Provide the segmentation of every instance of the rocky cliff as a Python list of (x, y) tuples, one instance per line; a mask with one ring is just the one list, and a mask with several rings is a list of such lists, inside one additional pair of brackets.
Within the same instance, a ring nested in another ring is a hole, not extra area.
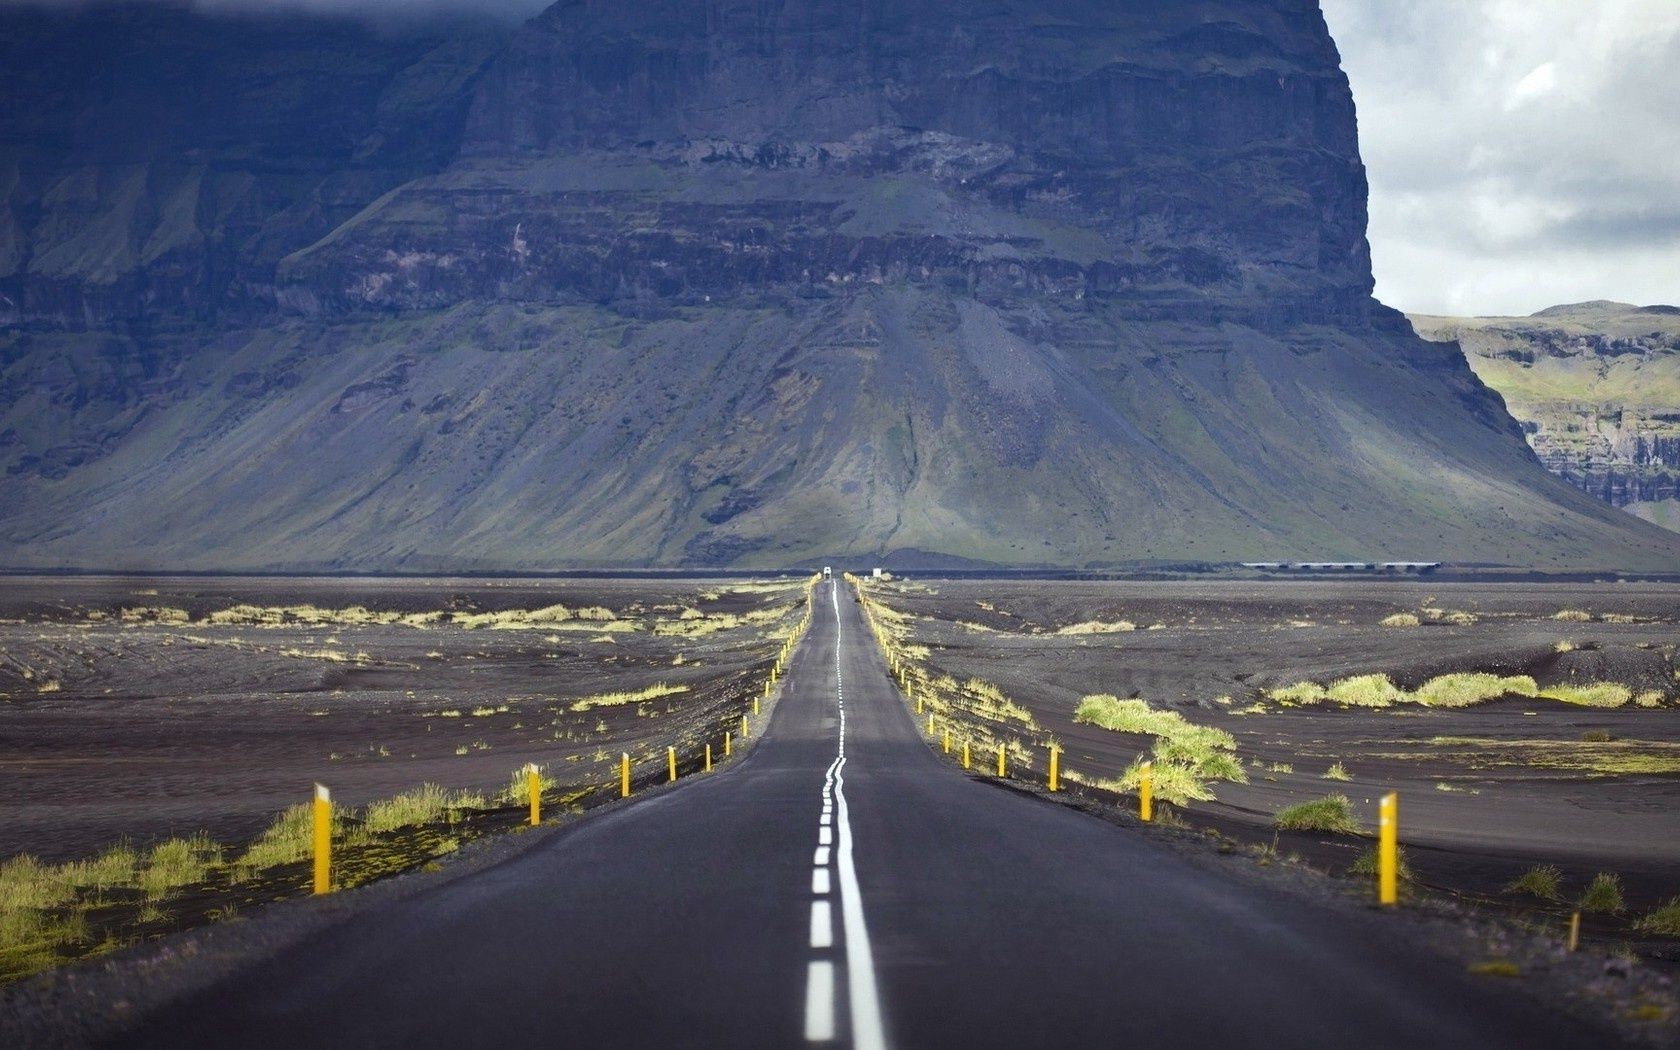
[[(108, 84), (93, 47), (59, 71), (26, 68), (24, 92), (65, 99), (58, 124), (91, 128), (90, 136), (13, 152), (11, 318), (0, 338), (0, 563), (402, 569), (784, 563), (847, 556), (910, 564), (1109, 565), (1140, 560), (1408, 558), (1566, 566), (1671, 567), (1677, 541), (1551, 478), (1456, 349), (1419, 340), (1401, 317), (1372, 300), (1353, 103), (1322, 17), (1311, 0), (936, 0), (891, 6), (867, 0), (563, 0), (505, 40), (410, 32), (397, 39), (298, 18), (278, 32), (202, 46), (225, 60), (239, 119), (164, 90), (177, 66), (170, 40), (229, 31), (201, 18), (117, 47), (131, 73)], [(99, 114), (156, 96), (173, 125), (131, 135), (148, 172), (208, 157), (193, 192), (96, 193), (85, 207), (51, 212), (66, 171), (107, 172)]]
[(1680, 307), (1593, 302), (1548, 308), (1530, 317), (1459, 318), (1415, 316), (1411, 319), (1419, 334), (1428, 339), (1459, 342), (1478, 377), (1502, 394), (1546, 468), (1601, 500), (1672, 529), (1680, 530)]

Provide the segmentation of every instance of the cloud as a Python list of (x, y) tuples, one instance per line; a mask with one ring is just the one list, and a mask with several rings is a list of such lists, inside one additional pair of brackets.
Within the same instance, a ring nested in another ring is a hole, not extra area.
[(1359, 106), (1362, 149), (1371, 181), (1371, 236), (1379, 298), (1405, 310), (1438, 313), (1525, 314), (1557, 303), (1602, 298), (1648, 303), (1680, 300), (1680, 139), (1680, 4), (1665, 0), (1436, 0), (1322, 0)]

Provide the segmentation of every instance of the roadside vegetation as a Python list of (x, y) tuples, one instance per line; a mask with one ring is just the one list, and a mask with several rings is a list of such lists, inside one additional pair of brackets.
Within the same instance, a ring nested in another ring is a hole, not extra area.
[[(165, 840), (141, 851), (121, 842), (93, 858), (48, 865), (25, 853), (0, 864), (0, 981), (21, 977), (70, 959), (106, 952), (181, 926), (225, 920), (246, 906), (307, 892), (313, 833), (311, 807), (306, 803), (286, 809), (262, 834), (242, 846), (223, 845), (202, 834)], [(514, 772), (520, 795), (491, 802), (480, 793), (448, 790), (431, 784), (356, 809), (334, 808), (334, 885), (347, 889), (455, 851), (465, 840), (518, 824), (524, 813), (524, 772)], [(572, 806), (594, 789), (585, 787), (550, 802)]]
[[(1102, 694), (1085, 697), (1076, 709), (1074, 720), (1113, 731), (1154, 737), (1151, 759), (1154, 795), (1163, 801), (1179, 804), (1215, 798), (1208, 782), (1217, 781), (1248, 783), (1247, 775), (1236, 755), (1236, 739), (1226, 730), (1191, 723), (1176, 712), (1153, 708), (1142, 699), (1124, 699)], [(1117, 780), (1099, 782), (1099, 786), (1130, 792), (1138, 788), (1145, 758), (1139, 755)]]
[(1352, 815), (1351, 802), (1345, 795), (1331, 794), (1318, 799), (1295, 804), (1279, 811), (1274, 817), (1273, 826), (1280, 830), (1303, 831), (1349, 834), (1358, 834), (1362, 829)]
[[(1350, 707), (1386, 708), (1404, 703), (1439, 708), (1459, 708), (1507, 697), (1551, 700), (1585, 707), (1614, 708), (1625, 706), (1635, 698), (1632, 690), (1622, 684), (1606, 682), (1556, 684), (1542, 687), (1529, 675), (1502, 676), (1479, 672), (1459, 672), (1433, 677), (1411, 691), (1398, 686), (1387, 674), (1370, 674), (1347, 677), (1327, 684), (1306, 681), (1266, 691), (1268, 699), (1286, 706), (1332, 703)], [(1647, 701), (1657, 698), (1647, 697), (1641, 703), (1651, 706)]]

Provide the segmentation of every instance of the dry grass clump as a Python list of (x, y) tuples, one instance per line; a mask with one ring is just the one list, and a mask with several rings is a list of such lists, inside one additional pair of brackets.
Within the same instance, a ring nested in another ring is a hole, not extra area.
[(150, 901), (163, 899), (179, 888), (204, 881), (211, 869), (221, 864), (221, 847), (202, 834), (186, 839), (174, 838), (158, 844), (151, 849), (138, 874), (137, 884)]
[(1680, 937), (1680, 895), (1671, 899), (1640, 918), (1634, 924), (1635, 928), (1641, 932), (1669, 937)]
[[(1230, 733), (1217, 728), (1190, 723), (1176, 712), (1155, 709), (1141, 699), (1122, 700), (1110, 695), (1085, 696), (1075, 711), (1075, 721), (1116, 731), (1154, 736), (1152, 781), (1156, 795), (1164, 801), (1180, 804), (1214, 798), (1206, 782), (1217, 780), (1246, 784), (1248, 777), (1235, 756), (1236, 740)], [(1111, 786), (1123, 791), (1135, 790), (1140, 780), (1143, 760), (1140, 756)]]
[[(1361, 852), (1348, 869), (1350, 875), (1375, 878), (1378, 874), (1379, 850), (1375, 845)], [(1402, 846), (1397, 848), (1397, 878), (1400, 883), (1409, 884), (1415, 882), (1415, 875), (1410, 866), (1406, 849)]]
[(1362, 707), (1387, 707), (1406, 698), (1404, 692), (1397, 687), (1387, 675), (1372, 674), (1349, 677), (1336, 682), (1327, 688), (1327, 699), (1345, 706)]
[(464, 810), (488, 808), (488, 803), (480, 793), (463, 791), (453, 792), (429, 782), (417, 789), (369, 804), (366, 808), (361, 831), (369, 835), (425, 824), (458, 822)]
[(1352, 834), (1358, 833), (1361, 829), (1352, 816), (1350, 800), (1344, 795), (1332, 794), (1319, 799), (1296, 804), (1279, 811), (1274, 818), (1274, 826), (1280, 830), (1294, 830)]
[(1625, 906), (1620, 877), (1613, 873), (1597, 873), (1578, 901), (1579, 908), (1584, 912), (1619, 913), (1623, 911)]
[(1414, 628), (1421, 626), (1421, 620), (1417, 615), (1409, 613), (1398, 613), (1386, 617), (1379, 622), (1381, 626), (1391, 628)]
[(1538, 694), (1545, 698), (1587, 707), (1610, 708), (1625, 706), (1633, 699), (1632, 689), (1618, 683), (1560, 684), (1547, 687)]
[(1549, 699), (1584, 706), (1608, 708), (1624, 706), (1634, 698), (1631, 689), (1616, 683), (1560, 684), (1541, 688), (1530, 675), (1502, 676), (1480, 672), (1461, 672), (1438, 676), (1409, 691), (1396, 686), (1386, 674), (1369, 674), (1340, 679), (1326, 686), (1315, 682), (1303, 682), (1267, 691), (1268, 698), (1287, 704), (1337, 703), (1344, 706), (1380, 708), (1405, 703), (1444, 708), (1464, 707), (1508, 696)]
[(1538, 695), (1538, 688), (1533, 678), (1528, 676), (1501, 676), (1478, 672), (1445, 674), (1429, 680), (1411, 694), (1411, 699), (1426, 706), (1452, 708), (1468, 706), (1509, 695), (1532, 697)]
[(1592, 614), (1583, 610), (1569, 609), (1563, 609), (1552, 615), (1554, 620), (1566, 622), (1591, 622), (1593, 618)]
[(1504, 892), (1508, 894), (1522, 894), (1546, 900), (1557, 900), (1561, 898), (1562, 872), (1556, 865), (1542, 864), (1534, 866), (1504, 887)]
[(667, 696), (690, 692), (690, 687), (686, 685), (673, 685), (661, 682), (639, 690), (597, 694), (574, 701), (569, 710), (575, 712), (585, 712), (602, 707), (619, 706), (653, 700)]
[(183, 625), (190, 622), (190, 616), (185, 610), (172, 607), (131, 607), (121, 609), (119, 615), (122, 622), (126, 624), (144, 624)]
[(1352, 776), (1341, 761), (1336, 761), (1321, 775), (1321, 779), (1336, 781), (1350, 781)]
[(1137, 630), (1137, 626), (1133, 621), (1121, 620), (1109, 622), (1098, 620), (1091, 620), (1058, 628), (1054, 634), (1066, 636), (1130, 632)]

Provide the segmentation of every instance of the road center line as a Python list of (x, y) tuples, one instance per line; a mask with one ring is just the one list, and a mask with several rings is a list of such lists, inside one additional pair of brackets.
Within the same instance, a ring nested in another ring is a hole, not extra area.
[(837, 759), (833, 770), (838, 836), (836, 855), (845, 946), (848, 998), (850, 1010), (852, 1044), (860, 1050), (883, 1050), (887, 1045), (881, 1013), (873, 958), (853, 856), (854, 846), (844, 785), (846, 730), (846, 711), (840, 689), (843, 628), (840, 612), (838, 583), (833, 583), (831, 594), (836, 623), (835, 667), (839, 705), (839, 735)]
[(826, 900), (817, 900), (812, 902), (810, 917), (810, 947), (815, 948), (830, 948), (833, 944), (833, 926), (830, 902)]
[(835, 979), (833, 962), (823, 960), (814, 960), (809, 963), (806, 998), (805, 1025), (805, 1038), (809, 1041), (829, 1041), (835, 1037), (834, 1005)]

